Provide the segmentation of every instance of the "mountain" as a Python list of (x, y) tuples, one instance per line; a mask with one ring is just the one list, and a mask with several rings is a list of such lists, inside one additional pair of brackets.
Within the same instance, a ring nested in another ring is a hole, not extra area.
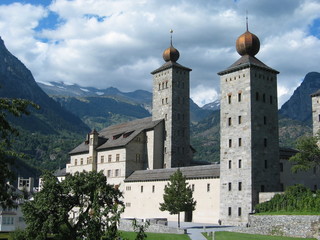
[(220, 99), (218, 99), (213, 102), (206, 104), (201, 108), (205, 110), (210, 110), (215, 111), (220, 109)]
[(301, 121), (306, 123), (310, 125), (311, 124), (312, 108), (311, 99), (310, 95), (320, 89), (320, 73), (316, 72), (309, 72), (305, 77), (303, 81), (300, 86), (296, 89), (291, 97), (281, 108), (279, 112), (282, 116), (295, 120)]
[(9, 52), (5, 46), (3, 41), (0, 37), (0, 97), (5, 98), (18, 98), (27, 99), (32, 101), (40, 106), (40, 111), (30, 107), (29, 109), (31, 113), (29, 116), (15, 117), (8, 115), (8, 119), (19, 131), (19, 136), (13, 139), (13, 148), (17, 151), (24, 153), (26, 157), (24, 160), (29, 164), (42, 169), (47, 168), (54, 169), (58, 167), (59, 162), (62, 164), (68, 161), (68, 153), (79, 141), (80, 137), (89, 132), (90, 128), (80, 120), (81, 119), (63, 108), (55, 101), (46, 94), (36, 83), (32, 74), (21, 61)]
[[(92, 128), (100, 129), (108, 126), (114, 124), (132, 120), (138, 118), (143, 118), (151, 115), (152, 97), (152, 93), (142, 90), (138, 90), (131, 92), (123, 92), (114, 87), (110, 87), (105, 89), (99, 89), (92, 87), (83, 87), (76, 84), (71, 85), (60, 82), (56, 82), (44, 83), (38, 82), (38, 85), (49, 95), (62, 106), (79, 117), (88, 125)], [(212, 109), (202, 109), (190, 99), (190, 111), (191, 121), (196, 122), (201, 121), (212, 113)]]

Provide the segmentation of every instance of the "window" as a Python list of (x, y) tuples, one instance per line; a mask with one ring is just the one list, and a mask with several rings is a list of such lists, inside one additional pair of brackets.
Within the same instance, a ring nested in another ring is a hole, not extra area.
[(169, 120), (167, 118), (167, 114), (165, 114), (165, 120)]
[(228, 207), (228, 216), (231, 216), (232, 215), (232, 211), (231, 207)]
[(230, 170), (232, 166), (232, 161), (230, 160), (229, 159), (228, 166)]
[(155, 191), (155, 185), (152, 185), (152, 193), (156, 192)]
[(238, 124), (241, 124), (242, 122), (242, 116), (238, 116)]
[(232, 124), (232, 120), (230, 116), (228, 119), (228, 126), (231, 126)]
[(111, 177), (112, 175), (112, 170), (107, 170), (107, 177)]
[(240, 158), (238, 161), (238, 168), (241, 168), (242, 166), (242, 160)]
[(126, 202), (126, 207), (131, 207), (131, 203), (130, 202)]
[(267, 147), (267, 138), (264, 138), (264, 147)]
[(268, 117), (264, 116), (264, 125), (268, 124), (267, 123), (267, 118)]
[(112, 160), (112, 155), (108, 155), (108, 162), (111, 162)]
[(81, 158), (80, 161), (80, 165), (83, 165), (83, 158)]
[(238, 182), (238, 190), (241, 191), (242, 191), (242, 182)]
[(266, 102), (266, 97), (264, 93), (263, 96), (263, 102)]
[(194, 192), (195, 189), (195, 185), (193, 183), (191, 186), (191, 190)]
[(280, 172), (283, 172), (283, 163), (280, 163)]
[(164, 105), (164, 99), (162, 99), (162, 105)]
[(231, 104), (231, 95), (228, 95), (228, 103)]
[(104, 163), (104, 156), (102, 154), (101, 159), (101, 163)]
[(274, 97), (270, 96), (270, 104), (273, 104), (273, 98)]
[(231, 191), (232, 189), (232, 183), (230, 181), (228, 184), (228, 190)]
[(264, 192), (265, 190), (265, 186), (263, 185), (261, 185), (261, 192)]
[(143, 187), (142, 185), (140, 189), (141, 193), (143, 193)]
[(158, 90), (162, 89), (161, 88), (161, 84), (159, 82), (159, 89)]
[(208, 182), (207, 187), (207, 192), (210, 192), (210, 184)]
[(138, 152), (136, 155), (136, 162), (140, 161), (140, 154)]
[(168, 98), (164, 99), (166, 100), (166, 104), (168, 104)]
[(318, 116), (318, 120), (320, 123), (320, 113)]
[(116, 162), (119, 162), (120, 158), (120, 154), (116, 154)]
[(77, 159), (75, 159), (75, 167), (77, 164)]
[(242, 210), (240, 206), (238, 209), (238, 216), (241, 216), (242, 212)]
[(242, 138), (240, 138), (239, 137), (238, 142), (239, 147), (242, 146)]
[(259, 94), (260, 93), (256, 92), (256, 101), (259, 101)]
[(233, 147), (232, 146), (232, 139), (229, 139), (229, 148)]
[(238, 102), (241, 102), (242, 94), (240, 93), (238, 93)]
[(115, 175), (117, 178), (120, 174), (120, 171), (121, 170), (117, 169), (115, 171)]
[(264, 162), (264, 168), (267, 169), (268, 168), (268, 164), (266, 159)]
[(126, 186), (126, 191), (131, 191), (131, 186)]

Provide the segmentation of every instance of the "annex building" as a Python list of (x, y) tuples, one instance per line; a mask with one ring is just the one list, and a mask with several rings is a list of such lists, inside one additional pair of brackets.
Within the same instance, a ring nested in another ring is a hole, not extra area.
[(190, 108), (189, 104), (190, 90), (190, 68), (181, 65), (177, 62), (180, 55), (178, 50), (171, 45), (163, 53), (164, 64), (152, 72), (153, 78), (153, 100), (152, 117), (146, 118), (108, 127), (98, 132), (93, 130), (82, 143), (70, 152), (70, 163), (66, 165), (66, 170), (57, 175), (72, 174), (78, 171), (102, 171), (107, 177), (108, 183), (118, 186), (124, 195), (125, 211), (122, 218), (165, 218), (176, 221), (176, 217), (159, 210), (159, 205), (163, 200), (164, 187), (168, 182), (170, 176), (179, 168), (186, 177), (193, 192), (193, 197), (197, 202), (196, 209), (183, 215), (185, 221), (216, 223), (221, 220), (223, 224), (243, 225), (247, 223), (248, 215), (253, 212), (255, 204), (270, 199), (274, 193), (282, 191), (288, 186), (299, 182), (313, 189), (318, 188), (319, 178), (318, 169), (305, 173), (291, 174), (288, 158), (297, 152), (293, 150), (279, 148), (277, 88), (277, 70), (269, 67), (255, 57), (260, 47), (259, 38), (247, 30), (247, 31), (237, 39), (236, 48), (241, 57), (229, 67), (219, 73), (221, 88), (221, 122), (220, 164), (198, 165), (192, 161), (193, 149), (190, 145)]

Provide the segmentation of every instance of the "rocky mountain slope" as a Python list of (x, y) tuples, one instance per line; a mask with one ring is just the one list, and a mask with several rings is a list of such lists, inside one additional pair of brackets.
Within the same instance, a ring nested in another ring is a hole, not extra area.
[(61, 105), (48, 96), (36, 83), (31, 73), (22, 62), (10, 53), (5, 46), (3, 41), (0, 37), (0, 97), (17, 98), (29, 99), (40, 106), (40, 111), (30, 108), (31, 114), (20, 118), (14, 117), (8, 117), (11, 123), (15, 125), (19, 130), (20, 136), (13, 139), (13, 147), (17, 150), (26, 154), (25, 161), (29, 164), (42, 168), (56, 168), (59, 162), (63, 165), (68, 159), (67, 153), (83, 135), (90, 131), (87, 125), (82, 122), (78, 117), (61, 107)]

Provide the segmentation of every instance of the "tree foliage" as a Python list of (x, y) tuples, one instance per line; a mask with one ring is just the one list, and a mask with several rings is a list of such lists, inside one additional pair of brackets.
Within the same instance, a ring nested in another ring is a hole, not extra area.
[(186, 181), (186, 178), (179, 169), (174, 173), (174, 174), (170, 176), (170, 180), (166, 186), (165, 186), (163, 198), (164, 202), (160, 204), (160, 211), (167, 211), (171, 214), (178, 214), (178, 227), (180, 227), (180, 212), (186, 211), (187, 212), (195, 210), (196, 202), (193, 198), (193, 193), (190, 187)]
[(277, 212), (281, 211), (292, 212), (320, 212), (320, 191), (313, 192), (309, 189), (300, 184), (293, 186), (289, 187), (283, 194), (277, 194), (269, 201), (262, 203), (258, 204), (255, 208), (256, 212)]
[(4, 208), (9, 207), (13, 207), (16, 198), (18, 197), (14, 195), (14, 189), (8, 183), (9, 179), (11, 181), (13, 176), (11, 170), (10, 172), (10, 167), (13, 163), (14, 159), (22, 156), (11, 149), (10, 141), (13, 135), (18, 135), (19, 133), (12, 125), (8, 120), (8, 114), (14, 116), (19, 117), (24, 114), (29, 115), (28, 106), (32, 105), (33, 107), (38, 108), (37, 105), (27, 100), (21, 99), (0, 98), (0, 206)]
[(293, 163), (292, 171), (295, 173), (299, 171), (306, 171), (313, 168), (313, 167), (320, 166), (320, 149), (317, 143), (320, 139), (319, 135), (312, 137), (303, 137), (299, 138), (297, 142), (296, 147), (299, 152), (290, 158), (289, 161)]
[(43, 240), (47, 238), (49, 234), (54, 234), (57, 239), (68, 239), (72, 240), (85, 239), (101, 239), (104, 234), (107, 239), (115, 239), (118, 237), (117, 224), (124, 209), (123, 204), (119, 199), (122, 196), (120, 191), (111, 185), (107, 184), (106, 179), (102, 172), (98, 173), (94, 171), (90, 172), (75, 173), (74, 175), (68, 175), (64, 181), (59, 182), (57, 178), (50, 173), (46, 173), (43, 177), (43, 187), (41, 191), (35, 195), (34, 200), (24, 204), (23, 208), (23, 212), (27, 226), (26, 231), (28, 239)]

